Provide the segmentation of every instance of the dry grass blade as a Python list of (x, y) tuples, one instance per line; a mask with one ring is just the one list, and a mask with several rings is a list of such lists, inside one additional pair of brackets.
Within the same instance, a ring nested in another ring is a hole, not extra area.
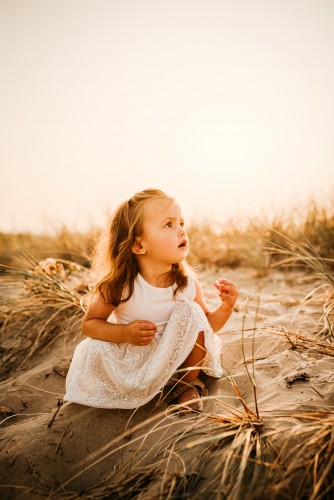
[(323, 343), (318, 340), (302, 334), (298, 332), (293, 332), (291, 331), (287, 332), (281, 327), (281, 331), (277, 330), (271, 330), (276, 334), (281, 335), (285, 335), (291, 343), (295, 349), (299, 347), (309, 350), (311, 352), (315, 352), (321, 354), (330, 356), (334, 356), (334, 346), (328, 343)]
[[(250, 375), (247, 364), (246, 359), (244, 346), (244, 342), (245, 326), (246, 318), (248, 311), (248, 299), (247, 299), (244, 312), (242, 319), (242, 327), (241, 331), (242, 337), (242, 354), (245, 368), (249, 379), (252, 384), (253, 388), (255, 409), (256, 409), (256, 416), (259, 420), (259, 412), (257, 398), (255, 378), (254, 351), (255, 342), (256, 322), (256, 318), (258, 317), (259, 303), (259, 296), (257, 302), (255, 318), (254, 322), (252, 340), (252, 361), (251, 359), (253, 369), (252, 372), (252, 376)], [(239, 392), (237, 387), (234, 383), (234, 387), (237, 393)], [(244, 407), (246, 410), (245, 406)]]
[[(311, 337), (298, 331), (286, 331), (286, 329), (280, 326), (276, 328), (266, 326), (261, 328), (262, 330), (280, 336), (286, 337), (289, 342), (294, 349), (301, 348), (309, 350), (311, 352), (315, 352), (321, 354), (330, 356), (334, 356), (334, 346), (329, 343), (325, 343), (320, 341), (316, 338)], [(244, 331), (254, 331), (254, 327), (250, 327), (245, 329)], [(233, 330), (229, 333), (238, 333), (240, 330)], [(244, 361), (247, 363), (252, 362), (252, 359)]]

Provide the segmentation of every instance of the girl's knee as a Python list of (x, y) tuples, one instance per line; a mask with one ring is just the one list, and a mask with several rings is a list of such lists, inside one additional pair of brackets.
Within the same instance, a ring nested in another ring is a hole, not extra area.
[(186, 302), (181, 302), (177, 303), (173, 310), (173, 314), (181, 315), (186, 317), (190, 317), (196, 313), (200, 312), (204, 313), (201, 307), (194, 301), (188, 301)]
[(207, 352), (207, 350), (205, 346), (204, 332), (200, 332), (199, 334), (196, 342), (193, 349), (197, 354), (197, 356), (203, 360), (206, 356)]
[(197, 344), (203, 347), (205, 347), (205, 343), (204, 332), (202, 331), (200, 332), (199, 332), (196, 343)]

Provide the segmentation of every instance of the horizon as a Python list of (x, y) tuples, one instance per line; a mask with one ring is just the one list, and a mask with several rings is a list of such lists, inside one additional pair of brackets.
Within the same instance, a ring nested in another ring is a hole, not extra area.
[[(323, 210), (327, 217), (331, 217), (334, 213), (334, 207), (333, 203), (334, 195), (334, 189), (331, 189), (330, 194), (327, 198), (317, 199), (313, 197), (306, 198), (303, 203), (293, 204), (279, 207), (275, 206), (263, 207), (253, 214), (249, 214), (241, 213), (228, 216), (224, 219), (215, 218), (207, 215), (192, 217), (185, 217), (185, 222), (186, 228), (208, 225), (212, 228), (217, 228), (225, 230), (235, 229), (243, 231), (250, 225), (255, 224), (265, 225), (269, 228), (274, 223), (286, 224), (291, 223), (300, 229), (309, 214), (309, 210), (314, 208), (320, 212)], [(52, 237), (57, 236), (64, 231), (70, 234), (80, 234), (84, 235), (105, 229), (108, 224), (113, 212), (112, 208), (107, 214), (101, 212), (99, 221), (95, 223), (87, 224), (87, 220), (85, 225), (80, 227), (75, 224), (68, 224), (61, 221), (57, 224), (50, 220), (44, 219), (37, 229), (31, 228), (24, 228), (16, 230), (2, 230), (0, 227), (0, 234), (7, 235), (14, 235), (50, 236)]]

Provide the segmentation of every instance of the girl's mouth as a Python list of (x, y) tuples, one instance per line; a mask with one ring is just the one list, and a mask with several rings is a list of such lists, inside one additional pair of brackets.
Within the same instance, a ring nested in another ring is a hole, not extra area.
[(185, 240), (177, 247), (182, 248), (186, 248), (187, 244), (187, 241)]

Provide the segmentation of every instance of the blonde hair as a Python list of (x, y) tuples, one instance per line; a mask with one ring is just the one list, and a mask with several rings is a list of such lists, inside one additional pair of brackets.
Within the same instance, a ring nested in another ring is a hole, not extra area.
[[(141, 236), (143, 229), (143, 213), (145, 204), (150, 200), (160, 199), (173, 200), (169, 195), (157, 189), (147, 189), (136, 193), (118, 207), (111, 218), (109, 226), (105, 234), (102, 233), (93, 261), (93, 268), (98, 271), (104, 266), (103, 278), (96, 285), (96, 291), (102, 295), (104, 301), (116, 306), (130, 299), (134, 289), (134, 281), (139, 271), (138, 263), (132, 249), (136, 237)], [(184, 262), (172, 264), (171, 275), (177, 285), (174, 290), (174, 297), (178, 291), (182, 291), (188, 284), (187, 264)]]

